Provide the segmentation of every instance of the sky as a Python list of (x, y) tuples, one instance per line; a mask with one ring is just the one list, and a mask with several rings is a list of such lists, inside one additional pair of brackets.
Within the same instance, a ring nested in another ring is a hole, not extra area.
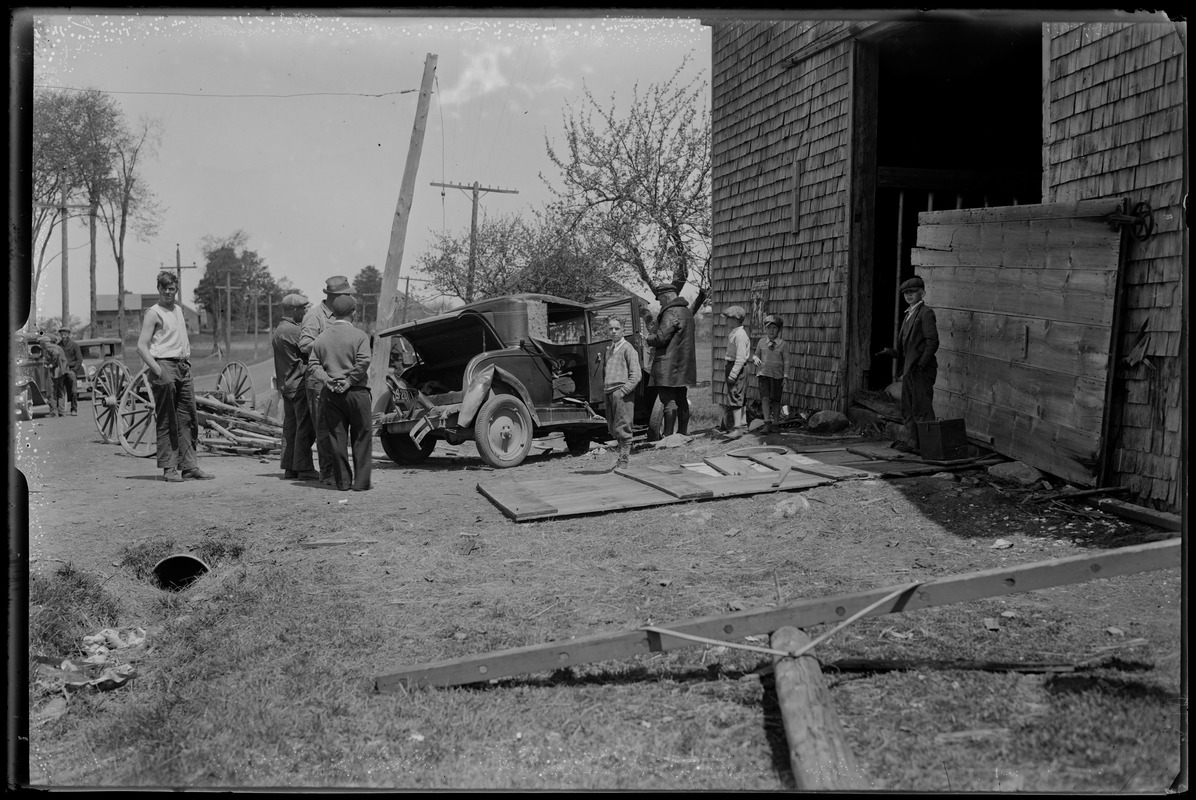
[[(204, 14), (122, 10), (109, 14), (34, 13), (49, 23), (33, 62), (33, 86), (62, 90), (97, 89), (112, 94), (133, 126), (144, 116), (162, 122), (163, 138), (141, 172), (163, 208), (158, 234), (150, 241), (126, 238), (126, 290), (153, 294), (159, 269), (179, 262), (202, 268), (182, 271), (183, 299), (189, 305), (202, 270), (204, 237), (226, 238), (240, 229), (276, 279), (286, 278), (313, 301), (320, 301), (327, 276), (353, 276), (367, 264), (383, 269), (412, 133), (426, 56), (437, 55), (437, 66), (400, 273), (417, 297), (434, 300), (436, 293), (411, 267), (431, 244), (433, 231), (468, 232), (473, 201), (469, 191), (432, 187), (433, 181), (514, 190), (519, 194), (482, 192), (479, 209), (481, 217), (524, 213), (551, 197), (540, 176), (558, 178), (546, 154), (545, 137), (560, 144), (569, 103), (580, 109), (586, 87), (600, 102), (628, 108), (635, 88), (665, 81), (689, 58), (685, 76), (710, 82), (710, 32), (699, 20), (686, 17), (580, 16), (459, 16), (419, 17), (403, 11), (244, 14), (233, 10)], [(84, 220), (67, 229), (70, 315), (85, 321), (89, 312), (88, 235)], [(39, 316), (61, 314), (60, 237), (55, 231), (38, 296)], [(97, 256), (98, 294), (117, 293), (116, 263), (102, 231)]]

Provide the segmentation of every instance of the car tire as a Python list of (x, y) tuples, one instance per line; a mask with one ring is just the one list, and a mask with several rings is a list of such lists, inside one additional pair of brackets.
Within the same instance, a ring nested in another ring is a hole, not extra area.
[(432, 435), (426, 435), (418, 445), (406, 433), (381, 433), (379, 437), (383, 450), (392, 461), (400, 465), (415, 465), (423, 462), (429, 457), (435, 446), (436, 440)]
[(29, 389), (24, 389), (19, 397), (14, 398), (14, 402), (17, 419), (23, 421), (29, 421), (33, 419), (31, 399)]
[(474, 441), (479, 454), (486, 463), (496, 468), (507, 468), (516, 466), (524, 460), (530, 451), (533, 438), (533, 420), (525, 404), (516, 395), (500, 394), (488, 399), (478, 412), (474, 425)]

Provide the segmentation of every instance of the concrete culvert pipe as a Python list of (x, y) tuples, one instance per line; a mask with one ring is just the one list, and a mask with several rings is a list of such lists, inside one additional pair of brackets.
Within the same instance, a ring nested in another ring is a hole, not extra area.
[(153, 573), (159, 587), (169, 591), (179, 591), (186, 588), (198, 578), (210, 571), (210, 567), (203, 561), (188, 554), (172, 554), (159, 561), (153, 568)]

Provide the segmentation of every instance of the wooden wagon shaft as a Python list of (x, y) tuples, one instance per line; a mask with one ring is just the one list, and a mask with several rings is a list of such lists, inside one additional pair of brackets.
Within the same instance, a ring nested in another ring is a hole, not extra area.
[(206, 419), (201, 418), (202, 423), (218, 433), (225, 438), (233, 442), (236, 442), (236, 437), (228, 430), (210, 418)]
[[(837, 713), (818, 661), (811, 653), (797, 657), (779, 656), (774, 658), (775, 685), (789, 752), (790, 763), (798, 791), (860, 790), (869, 788), (869, 782), (859, 767)], [(810, 643), (806, 633), (785, 625), (772, 634), (771, 644), (774, 649), (795, 652)]]
[(265, 435), (277, 437), (281, 435), (282, 430), (280, 426), (267, 425), (244, 420), (226, 415), (212, 414), (200, 411), (199, 418), (201, 422), (206, 419), (210, 419), (228, 427), (237, 426), (246, 430)]
[[(986, 570), (930, 580), (875, 608), (868, 616), (915, 610), (1155, 570), (1181, 566), (1181, 540), (1171, 540), (1016, 566)], [(451, 686), (582, 664), (693, 646), (694, 642), (665, 634), (634, 630), (600, 634), (476, 655), (410, 667), (375, 679), (375, 689), (382, 692), (396, 691), (400, 685)], [(698, 618), (659, 626), (684, 634), (731, 642), (749, 635), (769, 634), (783, 626), (804, 627), (841, 621), (892, 593), (894, 586), (817, 599), (802, 600), (780, 606), (735, 612), (730, 614)]]

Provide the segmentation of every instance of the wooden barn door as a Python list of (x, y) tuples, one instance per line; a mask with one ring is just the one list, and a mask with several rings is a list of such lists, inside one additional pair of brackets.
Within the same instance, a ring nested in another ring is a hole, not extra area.
[(926, 303), (936, 310), (940, 339), (938, 379), (935, 388), (935, 415), (940, 419), (964, 418), (969, 433), (987, 441), (995, 451), (1082, 486), (1095, 486), (1099, 479), (1112, 365), (1118, 273), (1122, 236), (1120, 227), (1106, 219), (1121, 208), (1120, 199), (929, 212), (919, 214), (916, 246), (911, 261), (927, 285)]

